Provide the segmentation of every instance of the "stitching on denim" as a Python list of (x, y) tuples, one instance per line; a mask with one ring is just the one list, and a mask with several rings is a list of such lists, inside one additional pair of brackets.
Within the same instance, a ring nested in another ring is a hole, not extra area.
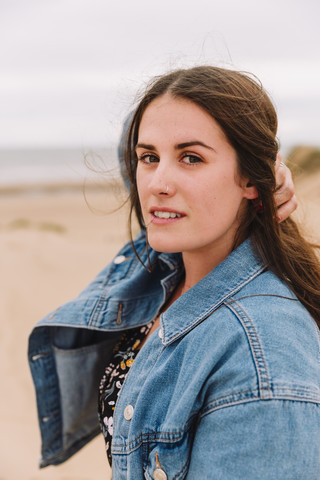
[[(199, 414), (196, 412), (191, 415), (184, 427), (180, 430), (176, 432), (163, 432), (165, 431), (151, 432), (143, 433), (127, 444), (120, 444), (114, 445), (114, 443), (112, 448), (125, 448), (129, 447), (129, 450), (125, 451), (129, 453), (135, 450), (145, 443), (152, 441), (159, 443), (165, 443), (169, 441), (172, 443), (176, 443), (182, 440), (184, 435), (189, 432), (192, 426), (193, 419)], [(159, 438), (159, 436), (165, 436), (168, 438)], [(137, 445), (134, 444), (138, 441)]]
[[(244, 281), (229, 291), (215, 304), (210, 306), (210, 308), (206, 311), (201, 313), (200, 317), (196, 317), (193, 323), (188, 325), (187, 328), (182, 329), (177, 332), (174, 336), (168, 338), (168, 340), (163, 344), (167, 345), (173, 341), (179, 336), (187, 332), (203, 321), (211, 315), (221, 304), (225, 303), (226, 299), (234, 294), (241, 289), (250, 282), (257, 276), (263, 272), (268, 267), (262, 266), (252, 274)], [(256, 265), (253, 269), (254, 270), (256, 269)]]
[(150, 443), (146, 442), (145, 442), (143, 443), (142, 444), (142, 458), (144, 459), (143, 462), (143, 467), (145, 472), (148, 473), (147, 471), (149, 467), (148, 460), (149, 460), (150, 452)]
[(309, 393), (315, 394), (320, 397), (320, 389), (316, 390), (318, 391), (313, 391), (309, 388), (307, 388), (304, 386), (295, 387), (290, 385), (285, 385), (279, 386), (281, 385), (274, 384), (274, 390), (277, 391), (289, 391), (296, 392), (297, 394), (301, 393), (302, 394), (311, 394)]
[[(165, 443), (169, 441), (172, 443), (176, 443), (183, 439), (183, 436), (188, 432), (190, 428), (184, 428), (177, 433), (169, 432), (165, 432), (161, 431), (157, 432), (151, 432), (143, 433), (127, 444), (117, 444), (112, 447), (115, 448), (125, 448), (129, 447), (130, 449), (125, 451), (129, 452), (133, 451), (138, 448), (144, 443), (149, 442), (152, 440), (158, 443)], [(167, 436), (167, 438), (157, 438), (160, 436)]]
[[(320, 406), (320, 394), (318, 400), (315, 398), (310, 398), (302, 396), (301, 389), (287, 388), (292, 394), (278, 394), (275, 396), (267, 399), (260, 396), (258, 391), (249, 391), (239, 392), (238, 395), (248, 395), (248, 398), (235, 399), (233, 395), (226, 397), (222, 397), (214, 402), (209, 403), (203, 410), (199, 417), (199, 421), (207, 415), (219, 410), (235, 406), (259, 401), (263, 402), (274, 401), (286, 401), (304, 403), (311, 403)], [(141, 447), (141, 445), (146, 444), (151, 441), (159, 443), (176, 443), (183, 439), (183, 436), (190, 431), (190, 427), (184, 428), (180, 431), (175, 433), (162, 431), (158, 432), (146, 433), (141, 434), (128, 444), (121, 444), (113, 445), (112, 454), (118, 455), (129, 454), (133, 451)], [(167, 435), (169, 438), (158, 438), (162, 435)], [(184, 470), (183, 469), (176, 475), (178, 475)], [(188, 462), (184, 465), (187, 466)]]
[(247, 390), (220, 397), (209, 402), (202, 409), (201, 416), (206, 414), (208, 409), (224, 408), (226, 406), (243, 402), (248, 401), (262, 400), (267, 401), (270, 399), (279, 399), (288, 398), (296, 400), (302, 400), (320, 403), (320, 391), (313, 391), (303, 386), (299, 386), (295, 387), (290, 385), (284, 385), (280, 386), (276, 386), (273, 391), (273, 396), (269, 398), (263, 398), (258, 390)]
[(247, 295), (240, 297), (236, 299), (230, 299), (228, 303), (230, 304), (247, 298), (256, 297), (273, 297), (285, 299), (297, 302), (299, 302), (300, 301), (296, 298), (289, 297), (281, 295), (271, 294), (254, 294), (250, 295)]
[(200, 413), (199, 417), (200, 419), (204, 416), (209, 412), (220, 409), (225, 408), (232, 405), (241, 404), (241, 403), (254, 401), (260, 399), (259, 392), (258, 390), (246, 390), (248, 391), (237, 392), (237, 394), (232, 394), (222, 397), (220, 397), (210, 402), (203, 407)]
[(172, 480), (177, 480), (180, 476), (180, 475), (184, 474), (187, 470), (190, 462), (189, 455), (187, 459), (187, 460), (179, 472), (174, 476)]
[[(225, 302), (225, 305), (229, 307), (240, 321), (248, 337), (256, 367), (259, 380), (260, 391), (266, 390), (264, 386), (265, 383), (269, 394), (271, 393), (270, 384), (266, 363), (265, 361), (261, 344), (260, 344), (258, 335), (251, 320), (251, 319), (238, 303), (233, 299), (233, 306), (229, 302)], [(245, 319), (247, 319), (253, 332), (254, 337), (246, 324)], [(258, 347), (258, 350), (255, 345), (255, 343)], [(235, 307), (238, 307), (238, 312), (237, 310)]]
[[(289, 297), (281, 295), (271, 294), (251, 294), (253, 295), (248, 295), (240, 297), (236, 299), (231, 299), (227, 302), (225, 303), (230, 305), (233, 303), (235, 303), (241, 300), (253, 297), (272, 297), (279, 298), (298, 302), (300, 301), (296, 298)], [(316, 335), (318, 338), (318, 361), (320, 364), (320, 330), (317, 324), (313, 318), (312, 317), (312, 321), (313, 325)]]
[(89, 322), (89, 326), (91, 326), (92, 327), (96, 325), (102, 309), (106, 302), (106, 297), (103, 295), (101, 295), (98, 300), (98, 301), (90, 318)]
[[(99, 326), (101, 314), (103, 308), (106, 304), (109, 299), (104, 295), (101, 295), (98, 300), (92, 313), (89, 321), (88, 326), (92, 327)], [(154, 294), (152, 295), (140, 296), (136, 298), (139, 300), (147, 299), (149, 300), (153, 298), (157, 298), (158, 294)], [(127, 301), (123, 300), (121, 300), (113, 299), (112, 298), (111, 303), (118, 304), (121, 302), (125, 307)], [(151, 319), (144, 322), (141, 325), (144, 325), (150, 321)], [(135, 299), (135, 297), (133, 297), (129, 300), (133, 302)], [(116, 320), (118, 310), (118, 308), (116, 313), (115, 311), (115, 318)], [(139, 326), (140, 325), (135, 325), (135, 326)]]
[(320, 397), (319, 400), (309, 398), (296, 396), (294, 395), (286, 395), (282, 394), (284, 395), (279, 395), (275, 397), (269, 398), (254, 397), (240, 400), (236, 400), (222, 404), (213, 406), (207, 409), (200, 417), (200, 419), (209, 414), (215, 411), (234, 406), (241, 405), (247, 403), (259, 402), (282, 401), (287, 401), (295, 403), (309, 403), (314, 404), (320, 406)]

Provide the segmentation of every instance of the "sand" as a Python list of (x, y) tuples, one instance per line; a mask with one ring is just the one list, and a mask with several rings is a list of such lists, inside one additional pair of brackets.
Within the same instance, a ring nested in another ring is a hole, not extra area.
[[(122, 208), (118, 213), (105, 214), (120, 203), (111, 193), (94, 191), (88, 192), (88, 200), (95, 212), (89, 209), (81, 192), (73, 192), (2, 195), (0, 205), (0, 244), (1, 248), (0, 263), (0, 364), (2, 385), (0, 404), (1, 432), (0, 459), (0, 480), (94, 480), (110, 478), (101, 435), (63, 465), (39, 470), (37, 464), (40, 453), (40, 442), (33, 386), (27, 362), (27, 338), (34, 324), (58, 305), (74, 297), (112, 258), (127, 238), (126, 227), (127, 210)], [(320, 172), (311, 177), (301, 178), (296, 187), (300, 203), (298, 215), (300, 219), (304, 217), (314, 236), (320, 241), (319, 213), (320, 209)]]
[(0, 404), (1, 428), (0, 463), (0, 480), (34, 480), (39, 479), (84, 480), (107, 479), (109, 475), (102, 436), (98, 438), (62, 466), (39, 470), (37, 465), (40, 454), (40, 439), (37, 422), (34, 391), (27, 361), (27, 338), (34, 324), (58, 305), (76, 296), (110, 260), (127, 239), (126, 231), (127, 215), (125, 209), (113, 214), (104, 214), (121, 203), (108, 193), (87, 192), (88, 201), (95, 212), (90, 211), (81, 192), (68, 193), (3, 196), (0, 203), (0, 243), (1, 247), (0, 266), (0, 342), (0, 363), (2, 387)]

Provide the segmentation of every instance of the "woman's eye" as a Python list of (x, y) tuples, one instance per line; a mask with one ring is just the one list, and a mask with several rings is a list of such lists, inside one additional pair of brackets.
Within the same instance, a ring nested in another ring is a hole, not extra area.
[(194, 155), (193, 155), (188, 154), (184, 155), (182, 159), (183, 163), (187, 164), (188, 165), (192, 165), (203, 162), (202, 161), (201, 158), (198, 157)]
[(159, 162), (159, 158), (154, 155), (150, 154), (144, 154), (140, 156), (139, 155), (139, 160), (143, 162), (143, 163), (150, 164)]

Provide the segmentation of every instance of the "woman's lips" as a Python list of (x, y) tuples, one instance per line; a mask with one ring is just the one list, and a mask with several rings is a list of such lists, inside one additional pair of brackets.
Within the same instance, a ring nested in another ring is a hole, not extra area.
[(181, 212), (176, 211), (172, 209), (160, 208), (157, 207), (150, 209), (150, 211), (152, 219), (152, 223), (159, 224), (166, 224), (174, 222), (183, 218), (186, 215)]
[(153, 215), (158, 218), (168, 219), (171, 218), (181, 218), (182, 216), (181, 214), (176, 212), (162, 211), (157, 210), (157, 211), (152, 212)]

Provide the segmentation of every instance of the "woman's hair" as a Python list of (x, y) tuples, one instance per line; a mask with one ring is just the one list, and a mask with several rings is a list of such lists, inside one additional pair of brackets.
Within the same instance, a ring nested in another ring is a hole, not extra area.
[(253, 247), (268, 267), (286, 282), (320, 325), (320, 264), (312, 246), (301, 235), (296, 224), (291, 218), (279, 223), (276, 217), (276, 208), (273, 195), (276, 189), (275, 176), (275, 164), (278, 147), (276, 136), (277, 128), (277, 116), (274, 106), (258, 80), (250, 74), (232, 70), (209, 66), (199, 66), (194, 68), (178, 70), (156, 78), (151, 82), (134, 113), (128, 132), (125, 159), (130, 185), (131, 215), (135, 211), (140, 227), (144, 226), (136, 183), (137, 158), (135, 152), (142, 115), (153, 100), (161, 95), (169, 94), (174, 98), (191, 100), (208, 112), (221, 127), (230, 143), (236, 151), (240, 178), (248, 178), (250, 183), (257, 188), (262, 209), (258, 211), (256, 201), (248, 201), (247, 211), (237, 233), (234, 248), (250, 235)]

